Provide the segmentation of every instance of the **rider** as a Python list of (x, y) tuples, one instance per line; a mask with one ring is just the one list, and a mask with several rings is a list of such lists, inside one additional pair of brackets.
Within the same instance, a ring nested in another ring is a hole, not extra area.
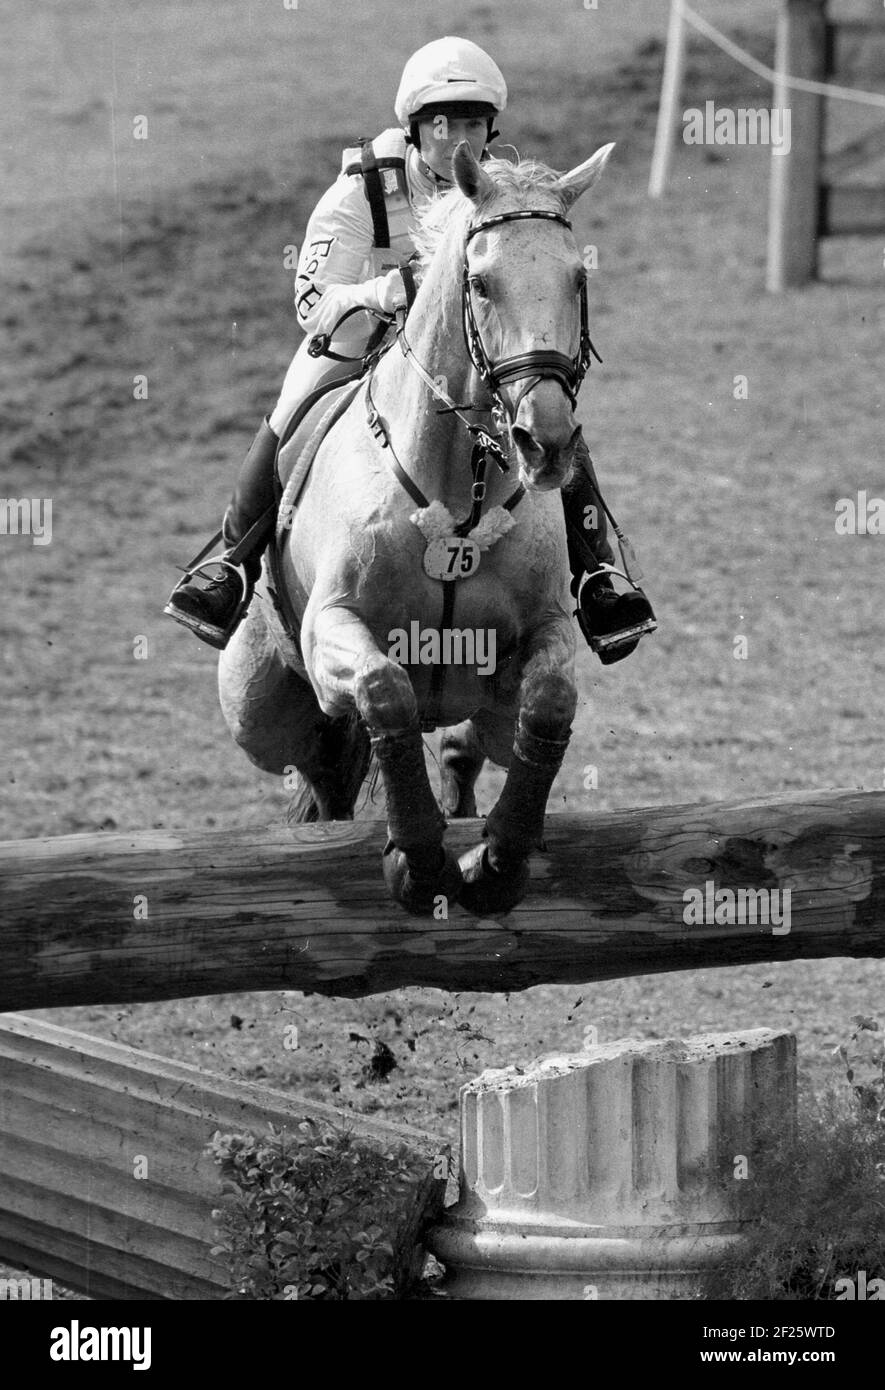
[[(308, 353), (311, 336), (334, 334), (326, 346), (343, 357), (360, 358), (379, 320), (367, 312), (351, 313), (339, 327), (341, 315), (355, 308), (390, 314), (407, 304), (406, 284), (400, 270), (416, 252), (409, 233), (415, 209), (451, 184), (451, 155), (459, 141), (467, 139), (477, 159), (488, 158), (487, 144), (497, 135), (493, 120), (506, 107), (507, 85), (495, 62), (476, 43), (449, 36), (424, 45), (406, 63), (394, 105), (399, 124), (357, 149), (345, 151), (341, 175), (321, 199), (308, 223), (295, 281), (295, 309), (306, 336), (289, 367), (276, 408), (262, 423), (246, 457), (222, 526), (227, 556), (236, 546), (248, 583), (245, 593), (236, 569), (228, 567), (207, 585), (188, 572), (172, 594), (164, 611), (218, 649), (225, 646), (246, 609), (261, 568), (261, 555), (273, 530), (276, 497), (275, 458), (280, 438), (298, 406), (318, 387), (352, 374), (354, 364)], [(617, 596), (605, 571), (582, 587), (583, 577), (614, 561), (592, 464), (581, 436), (575, 478), (563, 493), (573, 594), (578, 598), (577, 617), (586, 638), (626, 630), (652, 612), (639, 592)], [(631, 652), (639, 638), (597, 653), (606, 664)]]

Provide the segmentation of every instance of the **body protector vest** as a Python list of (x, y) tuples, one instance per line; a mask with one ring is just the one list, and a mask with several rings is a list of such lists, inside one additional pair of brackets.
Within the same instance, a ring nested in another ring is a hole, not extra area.
[(397, 252), (391, 247), (409, 242), (409, 228), (412, 218), (406, 170), (406, 133), (398, 128), (389, 128), (373, 139), (362, 139), (356, 146), (345, 148), (342, 157), (342, 173), (346, 175), (361, 175), (372, 218), (374, 243), (372, 253), (373, 275), (381, 275), (403, 264), (410, 253)]

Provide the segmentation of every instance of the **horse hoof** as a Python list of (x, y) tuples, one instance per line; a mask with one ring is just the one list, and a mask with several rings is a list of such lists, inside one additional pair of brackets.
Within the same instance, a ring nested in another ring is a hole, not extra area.
[(522, 900), (528, 890), (530, 875), (529, 865), (524, 859), (503, 873), (498, 873), (487, 860), (488, 844), (481, 843), (461, 856), (459, 862), (464, 881), (459, 900), (463, 908), (477, 916), (488, 916), (508, 912)]
[(413, 915), (430, 917), (440, 905), (440, 897), (445, 898), (447, 907), (452, 905), (458, 900), (462, 885), (462, 876), (459, 864), (451, 852), (443, 848), (443, 859), (439, 869), (427, 875), (413, 873), (409, 868), (405, 852), (391, 845), (385, 851), (383, 857), (383, 873), (389, 891), (394, 899)]

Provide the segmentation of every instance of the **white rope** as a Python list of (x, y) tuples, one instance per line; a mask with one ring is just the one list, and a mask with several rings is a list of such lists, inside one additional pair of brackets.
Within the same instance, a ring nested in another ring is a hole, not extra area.
[(841, 99), (857, 103), (885, 108), (885, 93), (872, 93), (842, 86), (789, 76), (768, 67), (729, 39), (681, 0), (676, 0), (677, 6), (685, 19), (723, 51), (762, 78), (789, 88)]

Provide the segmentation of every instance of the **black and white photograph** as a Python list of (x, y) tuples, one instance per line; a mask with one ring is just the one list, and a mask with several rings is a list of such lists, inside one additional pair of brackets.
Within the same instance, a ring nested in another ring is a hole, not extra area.
[(0, 318), (0, 626), (0, 1321), (27, 1372), (187, 1371), (199, 1342), (215, 1375), (265, 1335), (242, 1304), (285, 1301), (267, 1336), (310, 1336), (316, 1303), (590, 1303), (579, 1326), (639, 1369), (823, 1363), (844, 1376), (876, 1324), (835, 1304), (885, 1301), (885, 373), (885, 6), (870, 0), (0, 0)]

